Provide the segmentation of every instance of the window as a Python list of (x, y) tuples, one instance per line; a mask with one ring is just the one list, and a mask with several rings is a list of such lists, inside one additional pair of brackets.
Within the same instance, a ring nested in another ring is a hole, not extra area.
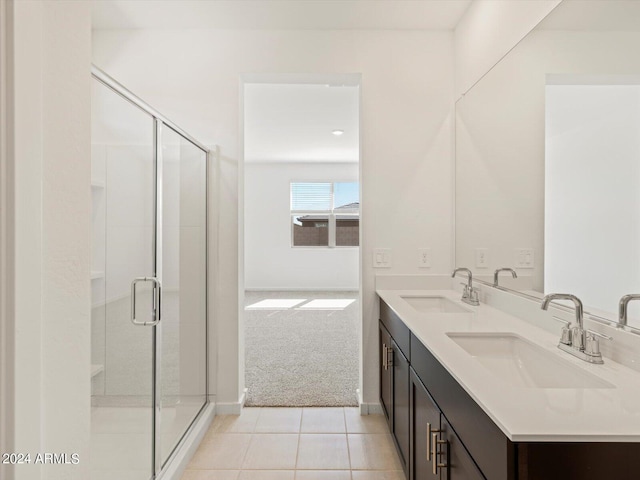
[(354, 246), (359, 246), (359, 182), (321, 183), (310, 183), (296, 182), (290, 184), (291, 202), (292, 246), (317, 246), (321, 247)]

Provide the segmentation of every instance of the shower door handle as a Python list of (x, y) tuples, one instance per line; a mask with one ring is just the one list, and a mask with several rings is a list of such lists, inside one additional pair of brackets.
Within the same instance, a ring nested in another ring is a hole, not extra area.
[[(134, 325), (143, 326), (155, 326), (161, 321), (161, 283), (156, 277), (137, 277), (132, 281), (131, 288), (131, 321)], [(149, 321), (140, 321), (136, 320), (136, 285), (141, 282), (153, 282), (153, 319)]]

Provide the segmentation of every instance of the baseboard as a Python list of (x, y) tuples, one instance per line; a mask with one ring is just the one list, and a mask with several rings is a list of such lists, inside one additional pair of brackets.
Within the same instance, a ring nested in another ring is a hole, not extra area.
[(383, 413), (381, 405), (378, 403), (361, 403), (360, 406), (360, 411), (361, 415), (368, 415), (381, 414)]
[(216, 415), (240, 415), (242, 410), (244, 407), (246, 400), (248, 390), (249, 389), (245, 388), (241, 396), (237, 402), (218, 402), (216, 405)]
[(205, 408), (200, 417), (182, 441), (166, 469), (158, 477), (159, 480), (180, 480), (190, 461), (200, 445), (212, 422), (216, 413), (216, 404), (210, 403)]
[(379, 414), (383, 413), (381, 405), (378, 403), (364, 403), (360, 389), (357, 389), (356, 392), (358, 400), (360, 412), (361, 415)]

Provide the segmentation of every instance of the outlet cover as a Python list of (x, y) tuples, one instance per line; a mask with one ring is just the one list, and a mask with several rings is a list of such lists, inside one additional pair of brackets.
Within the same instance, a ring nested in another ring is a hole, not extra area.
[(391, 249), (373, 249), (373, 268), (391, 268)]
[(484, 248), (476, 248), (475, 251), (476, 268), (488, 268), (489, 264), (488, 253), (488, 249)]
[(422, 248), (418, 250), (418, 268), (431, 268), (431, 248)]

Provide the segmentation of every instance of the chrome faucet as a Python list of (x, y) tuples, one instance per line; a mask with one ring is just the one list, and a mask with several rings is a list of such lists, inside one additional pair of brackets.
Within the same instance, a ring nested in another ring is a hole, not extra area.
[(591, 330), (584, 330), (583, 313), (583, 305), (579, 298), (570, 294), (549, 294), (544, 297), (541, 306), (542, 310), (547, 310), (550, 303), (555, 300), (569, 300), (573, 302), (575, 307), (575, 322), (577, 326), (571, 327), (571, 322), (557, 318), (567, 324), (562, 328), (561, 338), (557, 347), (589, 363), (600, 364), (604, 363), (599, 348), (599, 337), (611, 340), (611, 337), (602, 334)]
[(467, 284), (463, 284), (464, 288), (461, 300), (463, 302), (473, 306), (479, 306), (478, 294), (477, 290), (472, 286), (472, 272), (467, 268), (456, 268), (452, 274), (452, 278), (456, 276), (457, 272), (466, 273), (468, 277), (468, 281)]
[(500, 268), (494, 271), (494, 281), (493, 286), (496, 287), (498, 286), (498, 279), (499, 273), (503, 271), (507, 272), (511, 272), (513, 279), (517, 278), (517, 274), (514, 269), (508, 268)]
[(618, 321), (620, 326), (626, 326), (628, 321), (628, 303), (633, 300), (640, 300), (640, 294), (629, 294), (624, 296), (620, 299), (619, 306), (619, 317)]

